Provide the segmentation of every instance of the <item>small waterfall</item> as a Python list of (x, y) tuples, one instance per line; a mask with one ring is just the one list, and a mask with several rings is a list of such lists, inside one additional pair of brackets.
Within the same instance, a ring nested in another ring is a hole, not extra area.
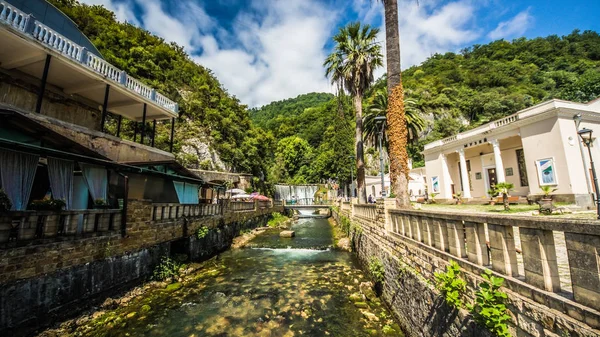
[(275, 185), (275, 200), (288, 200), (286, 201), (294, 200), (305, 201), (310, 200), (311, 202), (314, 198), (314, 195), (317, 191), (319, 189), (318, 185)]

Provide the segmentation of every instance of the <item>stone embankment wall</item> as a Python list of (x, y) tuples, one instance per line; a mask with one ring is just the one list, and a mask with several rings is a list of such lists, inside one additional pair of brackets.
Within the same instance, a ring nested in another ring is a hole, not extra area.
[[(339, 224), (339, 216), (346, 216), (363, 229), (353, 235), (352, 241), (359, 260), (364, 269), (368, 269), (369, 261), (374, 257), (381, 259), (385, 267), (385, 281), (382, 297), (395, 314), (405, 332), (410, 336), (489, 336), (489, 332), (477, 325), (467, 310), (457, 310), (448, 306), (444, 299), (434, 287), (435, 281), (434, 273), (444, 271), (450, 259), (457, 261), (461, 267), (467, 286), (467, 298), (472, 301), (478, 284), (484, 280), (479, 275), (485, 269), (466, 260), (466, 252), (459, 253), (465, 258), (454, 256), (447, 251), (449, 242), (440, 238), (443, 233), (451, 233), (442, 230), (438, 233), (428, 232), (447, 245), (444, 250), (422, 244), (428, 234), (422, 230), (420, 222), (409, 220), (406, 225), (411, 227), (412, 233), (405, 236), (398, 235), (390, 230), (390, 215), (382, 201), (365, 211), (347, 204), (341, 206), (339, 210), (333, 212), (333, 216)], [(502, 290), (508, 294), (507, 306), (512, 320), (508, 325), (512, 336), (600, 336), (594, 318), (597, 313), (594, 309), (580, 305), (565, 297), (536, 289), (528, 285), (520, 279), (504, 276), (506, 286)], [(467, 246), (473, 249), (474, 245), (467, 236)], [(412, 239), (411, 234), (424, 240)], [(464, 240), (456, 240), (457, 246)], [(395, 223), (391, 226), (400, 226)]]
[[(152, 203), (146, 200), (129, 200), (128, 207), (126, 236), (122, 237), (117, 231), (100, 236), (72, 237), (61, 241), (0, 250), (0, 336), (17, 336), (25, 334), (32, 329), (76, 314), (95, 301), (99, 301), (115, 292), (126, 289), (148, 278), (161, 257), (169, 254), (173, 250), (190, 255), (192, 259), (206, 258), (229, 247), (233, 239), (242, 230), (266, 225), (271, 212), (283, 210), (277, 207), (241, 212), (226, 212), (222, 215), (159, 220), (152, 220)], [(208, 236), (201, 240), (196, 239), (195, 233), (202, 225), (209, 228)]]

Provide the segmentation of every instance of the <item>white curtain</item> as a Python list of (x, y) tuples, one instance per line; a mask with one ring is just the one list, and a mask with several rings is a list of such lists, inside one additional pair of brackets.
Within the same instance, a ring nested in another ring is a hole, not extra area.
[(8, 196), (12, 203), (12, 210), (25, 210), (28, 203), (39, 160), (39, 156), (10, 150), (0, 149), (0, 172), (2, 187), (5, 192)]
[(72, 209), (73, 178), (74, 166), (74, 162), (69, 160), (64, 160), (52, 157), (48, 157), (48, 171), (50, 186), (52, 192), (52, 196), (54, 200), (60, 199), (65, 201), (67, 211), (68, 210)]
[(185, 202), (185, 184), (186, 183), (182, 182), (173, 181), (174, 187), (180, 204), (186, 203)]
[(99, 166), (81, 163), (79, 163), (80, 167), (81, 167), (84, 179), (85, 180), (93, 200), (101, 199), (107, 202), (107, 189), (108, 185), (107, 172), (106, 168)]

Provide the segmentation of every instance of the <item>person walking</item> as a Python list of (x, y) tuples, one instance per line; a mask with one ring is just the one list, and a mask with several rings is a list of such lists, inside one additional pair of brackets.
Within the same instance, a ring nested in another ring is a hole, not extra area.
[(368, 198), (368, 203), (373, 203), (373, 199), (372, 195), (369, 195)]

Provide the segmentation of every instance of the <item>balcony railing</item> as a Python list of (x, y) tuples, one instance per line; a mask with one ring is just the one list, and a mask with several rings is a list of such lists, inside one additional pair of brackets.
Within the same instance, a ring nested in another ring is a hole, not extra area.
[(0, 0), (0, 23), (8, 25), (28, 36), (49, 48), (54, 50), (82, 65), (90, 69), (121, 86), (126, 88), (140, 96), (141, 96), (154, 102), (158, 105), (174, 113), (178, 113), (178, 104), (158, 93), (152, 88), (144, 84), (101, 58), (86, 50), (86, 48), (79, 45), (56, 32), (29, 14), (24, 13), (14, 6), (5, 1)]
[(104, 210), (94, 209), (92, 210), (48, 211), (10, 211), (0, 213), (0, 244), (63, 236), (73, 236), (88, 233), (106, 232), (117, 230), (121, 223), (122, 211), (117, 209), (113, 210)]
[(240, 201), (231, 201), (229, 204), (229, 210), (233, 211), (234, 212), (249, 211), (253, 211), (255, 208), (255, 204), (252, 200), (252, 202)]
[(209, 216), (222, 215), (223, 209), (222, 203), (212, 204), (189, 204), (167, 203), (154, 203), (153, 208), (152, 219), (155, 221), (170, 220), (174, 220), (186, 217), (194, 217)]

